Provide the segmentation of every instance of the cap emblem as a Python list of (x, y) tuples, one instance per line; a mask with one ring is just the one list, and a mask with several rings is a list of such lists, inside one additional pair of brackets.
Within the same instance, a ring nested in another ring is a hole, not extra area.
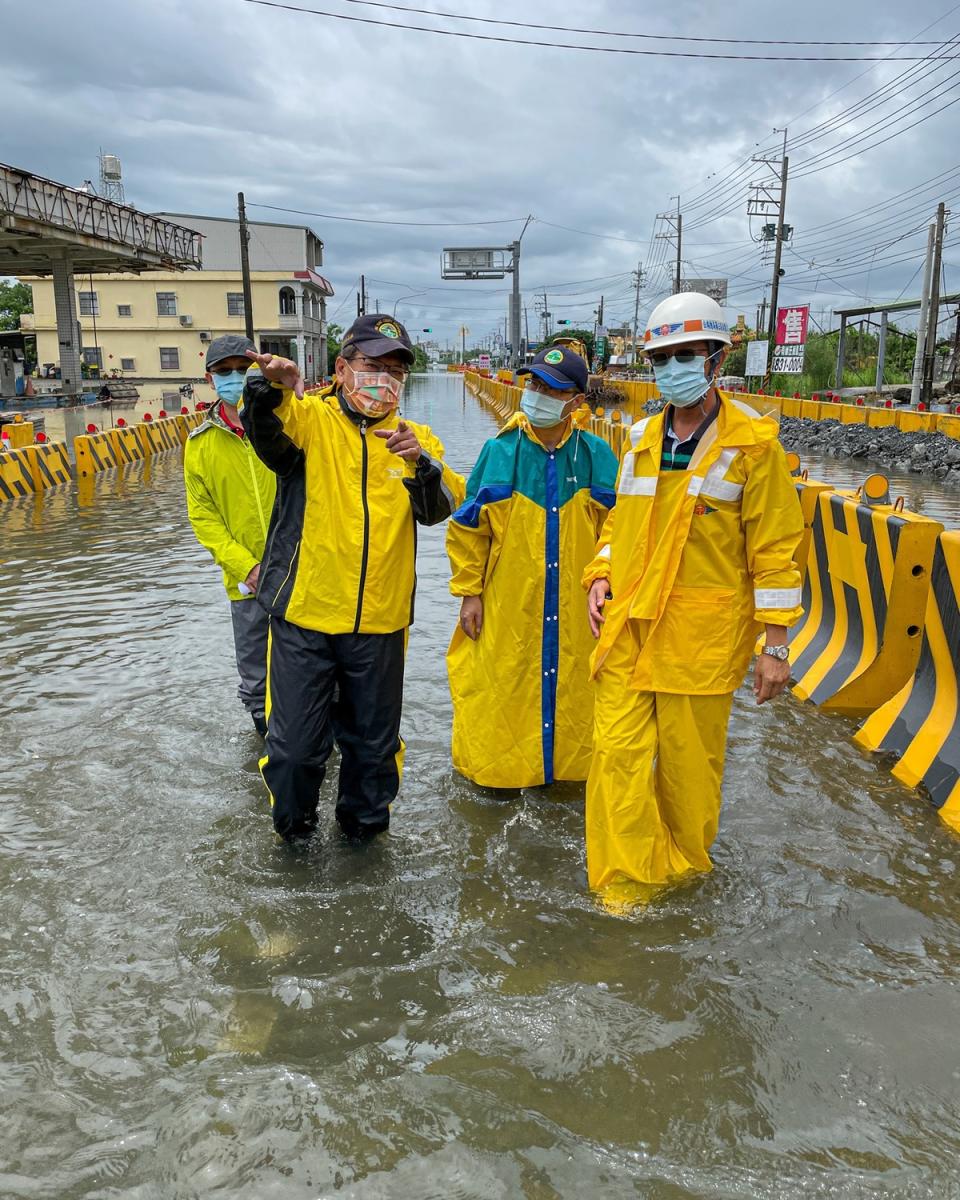
[(376, 328), (379, 333), (385, 337), (397, 339), (401, 337), (400, 330), (393, 322), (387, 321), (382, 321), (377, 324)]
[(555, 365), (563, 362), (563, 352), (558, 349), (554, 349), (547, 352), (544, 356), (544, 362)]

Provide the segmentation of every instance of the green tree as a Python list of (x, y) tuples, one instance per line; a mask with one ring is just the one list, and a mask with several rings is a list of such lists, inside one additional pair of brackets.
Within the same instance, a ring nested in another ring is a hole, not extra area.
[(551, 344), (560, 338), (574, 338), (583, 342), (586, 348), (588, 359), (592, 361), (595, 345), (593, 330), (578, 328), (564, 328), (564, 329), (556, 331), (549, 337), (547, 344)]
[(343, 329), (340, 325), (333, 323), (327, 325), (327, 368), (326, 373), (331, 376), (334, 372), (335, 362), (339, 354), (342, 341)]
[(12, 331), (19, 330), (21, 314), (33, 312), (33, 299), (31, 287), (27, 284), (16, 282), (0, 282), (0, 330)]

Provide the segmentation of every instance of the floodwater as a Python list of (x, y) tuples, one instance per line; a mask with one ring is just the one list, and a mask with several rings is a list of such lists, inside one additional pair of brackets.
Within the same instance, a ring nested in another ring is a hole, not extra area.
[[(958, 1197), (960, 1066), (955, 1043), (960, 1017), (960, 839), (848, 738), (854, 726), (786, 697), (757, 711), (745, 689), (735, 704), (715, 871), (625, 918), (604, 913), (585, 890), (581, 788), (565, 785), (497, 800), (452, 773), (443, 653), (457, 612), (447, 593), (442, 529), (421, 537), (419, 618), (410, 640), (405, 717), (407, 767), (390, 834), (358, 851), (337, 836), (328, 781), (320, 834), (303, 855), (275, 844), (256, 764), (258, 742), (235, 698), (229, 617), (217, 573), (193, 540), (184, 513), (180, 464), (170, 455), (145, 470), (99, 479), (89, 496), (66, 490), (0, 508), (0, 610), (3, 614), (0, 806), (2, 1118), (0, 1125), (0, 1196), (21, 1198), (298, 1200), (338, 1196), (370, 1200), (620, 1198)], [(415, 380), (406, 412), (435, 426), (454, 465), (467, 470), (495, 421), (446, 375)]]

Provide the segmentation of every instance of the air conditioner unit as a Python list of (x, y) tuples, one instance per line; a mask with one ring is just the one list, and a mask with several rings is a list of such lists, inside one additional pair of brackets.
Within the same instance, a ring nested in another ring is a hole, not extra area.
[(192, 326), (193, 322), (192, 316), (188, 315), (183, 315), (179, 317), (179, 322), (182, 327), (188, 327)]
[(208, 343), (212, 341), (212, 335), (210, 331), (201, 331), (199, 335), (201, 342)]

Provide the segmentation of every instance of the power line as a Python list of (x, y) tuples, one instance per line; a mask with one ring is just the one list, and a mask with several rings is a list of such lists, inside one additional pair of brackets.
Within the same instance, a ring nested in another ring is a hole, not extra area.
[(450, 30), (330, 12), (326, 10), (296, 6), (275, 0), (241, 0), (248, 4), (360, 24), (426, 33), (460, 39), (597, 53), (653, 57), (745, 61), (833, 62), (921, 61), (928, 56), (848, 56), (749, 54), (734, 54), (681, 50), (666, 50), (613, 46), (596, 46), (509, 37), (501, 35), (470, 33), (460, 30)]
[[(643, 33), (572, 27), (550, 24), (538, 24), (498, 18), (490, 18), (387, 3), (382, 0), (343, 0), (343, 2), (400, 12), (476, 23), (564, 33), (572, 33), (651, 40), (719, 44), (828, 46), (903, 46), (903, 41), (868, 41), (776, 40), (704, 37), (681, 35)], [(918, 45), (937, 44), (933, 42), (916, 41), (910, 44)]]
[[(247, 201), (247, 207), (258, 207), (275, 211), (325, 219), (367, 224), (415, 227), (450, 228), (516, 223), (525, 220), (525, 217), (451, 222), (429, 222), (386, 219), (364, 218), (302, 210), (276, 205)], [(258, 3), (262, 0), (242, 0), (249, 3)]]

